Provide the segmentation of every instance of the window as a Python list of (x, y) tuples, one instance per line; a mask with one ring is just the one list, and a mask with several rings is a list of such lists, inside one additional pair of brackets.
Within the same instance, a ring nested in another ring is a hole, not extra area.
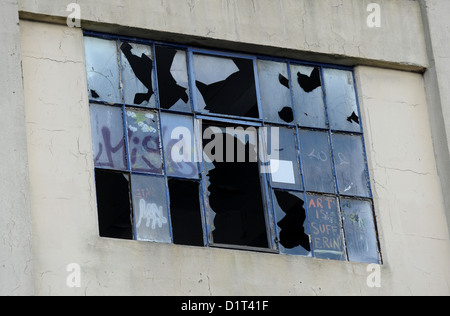
[(305, 63), (299, 61), (200, 49), (178, 45), (85, 32), (85, 47), (95, 167), (99, 228), (101, 237), (118, 238), (193, 246), (220, 247), (347, 261), (379, 263), (381, 259), (360, 116), (352, 70), (336, 66)]

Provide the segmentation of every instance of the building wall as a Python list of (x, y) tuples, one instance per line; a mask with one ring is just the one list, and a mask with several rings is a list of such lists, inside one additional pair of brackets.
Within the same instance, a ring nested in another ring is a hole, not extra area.
[(14, 0), (0, 3), (0, 18), (1, 22), (0, 35), (2, 42), (0, 49), (0, 61), (1, 65), (0, 78), (0, 105), (2, 112), (0, 119), (0, 154), (1, 160), (0, 169), (0, 295), (23, 295), (32, 294), (34, 290), (31, 221), (28, 170), (27, 142), (25, 128), (25, 112), (21, 65), (21, 43), (18, 12), (18, 6)]
[[(83, 27), (87, 29), (218, 48), (222, 48), (356, 66), (356, 75), (383, 259), (380, 288), (371, 288), (366, 284), (371, 273), (364, 264), (209, 248), (199, 248), (99, 238), (97, 217), (93, 159), (82, 29), (66, 27), (66, 4), (56, 5), (51, 1), (20, 0), (19, 5), (27, 143), (28, 149), (33, 251), (25, 256), (29, 260), (34, 257), (34, 277), (29, 273), (29, 281), (38, 295), (351, 295), (392, 295), (401, 294), (450, 295), (450, 246), (441, 176), (438, 172), (435, 154), (438, 135), (433, 126), (433, 113), (426, 92), (427, 80), (421, 73), (429, 66), (426, 39), (418, 1), (377, 1), (382, 9), (382, 27), (373, 29), (366, 26), (367, 6), (372, 1), (352, 0), (260, 0), (213, 0), (127, 1), (123, 0), (79, 1)], [(81, 287), (69, 287), (71, 271), (66, 269), (72, 262), (80, 266)]]

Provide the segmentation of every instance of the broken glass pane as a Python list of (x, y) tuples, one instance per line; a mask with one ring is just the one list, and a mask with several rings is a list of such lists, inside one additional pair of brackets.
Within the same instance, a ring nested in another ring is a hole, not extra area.
[(319, 67), (313, 67), (291, 64), (291, 72), (293, 80), (292, 85), (294, 104), (297, 125), (298, 124), (305, 127), (327, 128), (322, 86)]
[(133, 239), (131, 216), (130, 193), (129, 176), (125, 174), (97, 169), (95, 172), (95, 177), (97, 197), (99, 228), (101, 238), (102, 237), (125, 239)]
[(85, 41), (86, 65), (88, 86), (90, 99), (111, 103), (122, 103), (122, 99), (121, 94), (119, 78), (119, 68), (117, 46), (117, 42), (91, 37), (85, 37), (84, 41)]
[(257, 60), (261, 102), (265, 121), (284, 123), (292, 123), (294, 120), (294, 116), (291, 104), (290, 83), (289, 83), (287, 67), (286, 63), (282, 63), (264, 60)]
[(328, 133), (318, 131), (302, 130), (300, 133), (300, 144), (303, 167), (303, 173), (305, 184), (305, 189), (309, 191), (325, 193), (335, 193), (335, 181), (332, 166), (332, 161)]
[(336, 174), (340, 194), (363, 197), (370, 197), (370, 193), (368, 175), (365, 161), (362, 141), (361, 136), (340, 134), (333, 134), (332, 136)]
[(257, 102), (253, 61), (249, 59), (216, 57), (206, 55), (194, 54), (194, 64), (197, 93), (197, 110), (204, 113), (212, 113), (255, 118), (259, 118), (258, 104)]
[(340, 260), (345, 261), (346, 257), (341, 226), (341, 222), (338, 208), (337, 200), (335, 197), (312, 195), (307, 193), (307, 200), (308, 218), (310, 226), (311, 239), (313, 247), (314, 257), (322, 259)]
[(95, 104), (91, 104), (90, 108), (91, 118), (91, 123), (93, 143), (95, 166), (99, 168), (107, 169), (126, 170), (127, 168), (125, 149), (124, 128), (123, 123), (122, 108)]
[(310, 256), (311, 254), (310, 238), (308, 234), (308, 225), (306, 219), (306, 212), (303, 193), (274, 190), (274, 199), (275, 213), (278, 229), (278, 236), (280, 252), (284, 254)]
[(120, 43), (123, 88), (124, 92), (124, 100), (126, 104), (144, 106), (154, 108), (156, 107), (156, 101), (154, 93), (153, 56), (151, 46), (125, 42)]
[(129, 147), (131, 167), (133, 171), (157, 174), (162, 174), (162, 166), (161, 143), (159, 130), (158, 113), (154, 111), (142, 110), (127, 108), (126, 110), (127, 120)]
[(349, 260), (353, 262), (372, 263), (380, 264), (377, 237), (372, 207), (372, 203), (368, 201), (344, 199), (341, 199), (341, 206), (344, 224), (344, 228), (347, 245)]
[(206, 176), (209, 207), (210, 214), (209, 219), (210, 230), (213, 235), (213, 242), (217, 244), (236, 245), (265, 248), (269, 248), (266, 227), (265, 214), (258, 162), (249, 160), (247, 154), (242, 155), (247, 158), (242, 162), (238, 159), (242, 152), (247, 153), (251, 156), (256, 156), (257, 140), (257, 129), (246, 131), (251, 137), (241, 137), (245, 131), (238, 131), (235, 126), (223, 127), (207, 125), (204, 121), (203, 128), (204, 137), (203, 146), (205, 152), (203, 161)]
[[(270, 158), (268, 159), (270, 163), (270, 170), (272, 183), (272, 187), (286, 189), (302, 190), (302, 182), (300, 172), (300, 167), (298, 157), (297, 143), (294, 129), (270, 126), (272, 127), (267, 128), (267, 153), (270, 153)], [(278, 133), (279, 137), (272, 137), (272, 133)]]
[(132, 175), (132, 193), (134, 212), (134, 220), (136, 236), (136, 240), (145, 241), (171, 243), (169, 223), (169, 218), (167, 206), (165, 180), (163, 177), (158, 177), (139, 175)]
[(360, 120), (358, 112), (358, 108), (356, 99), (356, 95), (352, 72), (343, 70), (331, 69), (324, 68), (323, 73), (326, 91), (326, 96), (330, 129), (337, 130), (359, 132), (361, 131)]
[(199, 182), (171, 179), (169, 181), (170, 203), (170, 208), (174, 243), (179, 245), (202, 246), (204, 245), (203, 234), (203, 229), (201, 211), (199, 189)]
[(195, 144), (194, 123), (192, 117), (168, 113), (162, 113), (161, 116), (162, 131), (167, 175), (172, 176), (195, 179), (199, 179), (198, 161)]
[(190, 112), (191, 110), (189, 99), (189, 88), (187, 64), (187, 53), (184, 51), (166, 47), (156, 46), (156, 60), (160, 108), (186, 112)]

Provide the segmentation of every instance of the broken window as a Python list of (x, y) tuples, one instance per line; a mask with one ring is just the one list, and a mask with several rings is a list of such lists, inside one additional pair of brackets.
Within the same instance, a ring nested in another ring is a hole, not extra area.
[(256, 94), (255, 78), (253, 60), (241, 58), (231, 58), (217, 57), (208, 55), (194, 54), (194, 60), (195, 82), (197, 90), (197, 109), (201, 112), (253, 118), (259, 118), (258, 104)]
[(116, 103), (122, 103), (121, 91), (120, 87), (119, 74), (118, 56), (117, 41), (106, 40), (92, 37), (86, 37), (85, 40), (86, 64), (88, 87), (89, 95), (91, 99), (100, 101)]
[(352, 70), (344, 67), (336, 69), (329, 65), (309, 64), (300, 61), (204, 50), (185, 46), (86, 32), (85, 44), (98, 210), (100, 236), (193, 246), (223, 247), (329, 259), (376, 263), (381, 262), (361, 121)]
[(258, 60), (258, 72), (261, 100), (261, 102), (265, 121), (278, 123), (292, 123), (294, 120), (294, 116), (291, 104), (290, 85), (288, 71), (286, 63), (282, 63), (264, 60)]
[(136, 239), (142, 241), (149, 241), (171, 243), (171, 237), (170, 233), (165, 180), (163, 177), (159, 177), (142, 175), (132, 175), (131, 182), (134, 211)]
[(308, 216), (311, 232), (311, 238), (313, 247), (314, 257), (323, 259), (346, 260), (346, 256), (344, 243), (341, 224), (340, 214), (338, 206), (338, 202), (336, 198), (331, 196), (323, 196), (308, 194), (307, 197), (307, 202)]
[(194, 179), (199, 179), (198, 158), (197, 149), (195, 145), (194, 123), (192, 117), (170, 113), (162, 113), (161, 118), (163, 140), (167, 174), (170, 176)]
[(174, 48), (160, 46), (156, 46), (156, 63), (158, 71), (158, 83), (160, 107), (166, 109), (190, 112), (191, 110), (189, 99), (189, 87), (187, 63), (187, 55), (186, 51), (174, 49)]
[[(270, 166), (272, 186), (276, 188), (301, 190), (302, 186), (302, 182), (300, 172), (300, 167), (298, 158), (299, 156), (295, 130), (290, 128), (272, 126), (267, 129), (268, 137), (268, 147), (278, 157), (275, 159), (270, 159)], [(271, 134), (275, 132), (278, 132), (278, 137), (273, 138)]]
[(120, 107), (113, 107), (96, 104), (92, 104), (90, 107), (94, 155), (95, 166), (101, 168), (108, 169), (123, 170), (127, 170), (127, 162), (125, 152), (125, 147), (123, 121), (122, 110)]
[(380, 263), (380, 258), (378, 248), (378, 243), (372, 205), (371, 201), (363, 200), (342, 199), (341, 202), (342, 213), (349, 260), (354, 262), (373, 263)]
[(326, 120), (325, 107), (323, 97), (322, 81), (320, 75), (320, 67), (314, 67), (291, 64), (292, 86), (296, 123), (303, 127), (326, 128)]
[(306, 190), (312, 192), (335, 193), (335, 184), (332, 164), (331, 151), (328, 134), (327, 132), (307, 130), (302, 130), (300, 133), (300, 145), (302, 157), (305, 186)]
[(303, 195), (302, 193), (277, 190), (274, 190), (274, 198), (275, 211), (278, 230), (278, 239), (280, 250), (280, 252), (287, 254), (294, 255), (311, 256), (311, 251), (309, 230), (306, 213), (306, 208)]
[(260, 248), (268, 248), (268, 239), (266, 225), (264, 204), (262, 194), (259, 166), (255, 157), (258, 145), (256, 129), (250, 128), (246, 131), (235, 126), (216, 126), (208, 125), (204, 123), (203, 128), (205, 137), (203, 145), (205, 155), (211, 154), (204, 161), (204, 166), (207, 179), (208, 204), (213, 218), (212, 223), (213, 243), (218, 244), (255, 247)]
[(95, 173), (97, 196), (99, 228), (100, 236), (104, 237), (124, 239), (133, 239), (132, 218), (130, 199), (130, 183), (129, 176), (123, 173), (101, 170), (97, 169)]
[(334, 151), (334, 157), (336, 172), (338, 186), (340, 194), (349, 196), (370, 197), (371, 195), (369, 185), (368, 174), (366, 166), (366, 162), (363, 154), (364, 152), (362, 140), (361, 136), (340, 134), (333, 134), (332, 136)]
[(123, 86), (124, 103), (131, 105), (137, 105), (155, 108), (156, 106), (156, 102), (154, 92), (153, 58), (152, 47), (150, 46), (126, 42), (120, 42), (121, 60), (121, 70), (122, 68), (121, 78)]
[(352, 71), (324, 68), (323, 71), (326, 93), (326, 98), (328, 110), (328, 116), (331, 130), (336, 130), (354, 132), (360, 132), (361, 129), (356, 98), (353, 75)]
[(161, 144), (159, 128), (159, 124), (158, 113), (153, 111), (135, 109), (133, 108), (126, 108), (128, 139), (131, 167), (133, 171), (158, 174), (162, 174), (162, 167)]
[(204, 238), (200, 200), (199, 182), (176, 179), (169, 179), (170, 205), (170, 209), (174, 243), (179, 245), (202, 246), (204, 245)]

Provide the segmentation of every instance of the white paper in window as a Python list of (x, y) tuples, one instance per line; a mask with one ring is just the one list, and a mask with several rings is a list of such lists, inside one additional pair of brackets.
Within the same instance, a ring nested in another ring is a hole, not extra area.
[(292, 161), (276, 160), (270, 160), (270, 168), (273, 182), (289, 184), (296, 184), (294, 170), (294, 166)]

